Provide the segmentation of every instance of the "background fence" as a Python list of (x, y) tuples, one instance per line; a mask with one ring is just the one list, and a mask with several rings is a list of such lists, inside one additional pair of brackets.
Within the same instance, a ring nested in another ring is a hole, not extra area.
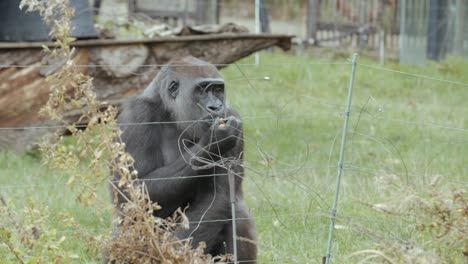
[[(466, 19), (468, 10), (464, 1), (458, 0), (443, 1), (391, 0), (291, 0), (284, 1), (273, 0), (260, 0), (258, 5), (260, 26), (258, 31), (286, 34), (292, 34), (296, 36), (296, 42), (301, 44), (311, 42), (323, 47), (338, 49), (360, 49), (380, 57), (399, 58), (402, 63), (420, 64), (426, 59), (438, 60), (444, 58), (447, 54), (466, 57), (468, 53), (468, 20)], [(256, 8), (255, 1), (212, 0), (208, 1), (197, 0), (187, 7), (184, 1), (171, 1), (169, 5), (166, 0), (160, 0), (154, 9), (158, 12), (146, 12), (147, 15), (152, 15), (172, 24), (182, 25), (186, 22), (211, 23), (219, 22), (224, 23), (233, 21), (247, 27), (252, 32), (257, 32), (255, 13)], [(112, 5), (113, 11), (109, 13), (102, 9), (101, 15), (105, 19), (121, 20), (126, 18), (126, 1), (108, 1), (103, 1), (104, 10), (106, 5)], [(195, 7), (199, 18), (190, 20)], [(144, 7), (148, 7), (147, 1), (142, 0), (140, 4)], [(186, 18), (183, 11), (186, 6), (188, 11)], [(173, 9), (179, 10), (176, 16)], [(166, 8), (168, 15), (163, 15)], [(117, 16), (117, 11), (123, 14)]]
[[(287, 33), (296, 35), (299, 43), (309, 39), (320, 46), (336, 48), (345, 48), (350, 47), (373, 51), (381, 57), (384, 52), (388, 57), (399, 58), (402, 63), (422, 63), (426, 58), (433, 59), (442, 59), (447, 54), (461, 55), (466, 57), (468, 53), (468, 23), (466, 19), (468, 10), (464, 1), (436, 1), (398, 0), (393, 1), (383, 0), (319, 0), (297, 1), (273, 1), (264, 0), (262, 7), (266, 13), (269, 31), (276, 33)], [(254, 4), (247, 1), (234, 1), (224, 0), (219, 2), (220, 14), (220, 22), (238, 21), (255, 31), (253, 19)]]

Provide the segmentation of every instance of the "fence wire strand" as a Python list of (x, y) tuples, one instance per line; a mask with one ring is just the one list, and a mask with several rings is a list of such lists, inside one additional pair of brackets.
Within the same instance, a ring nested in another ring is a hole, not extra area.
[(435, 78), (430, 76), (402, 71), (387, 68), (378, 66), (360, 63), (358, 63), (358, 65), (364, 67), (382, 71), (390, 72), (414, 77), (435, 81), (462, 86), (467, 87), (468, 83), (465, 83), (457, 81), (443, 79), (439, 78)]

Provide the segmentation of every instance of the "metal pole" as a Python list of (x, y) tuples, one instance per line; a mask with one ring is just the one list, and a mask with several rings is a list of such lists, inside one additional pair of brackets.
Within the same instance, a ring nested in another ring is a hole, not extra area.
[(228, 170), (228, 178), (230, 194), (231, 211), (232, 217), (232, 227), (233, 233), (232, 237), (233, 241), (233, 250), (234, 264), (237, 264), (237, 242), (236, 221), (236, 211), (235, 190), (235, 176), (231, 169), (229, 167)]
[(441, 35), (440, 31), (442, 27), (441, 26), (442, 18), (441, 20), (442, 0), (429, 0), (429, 10), (427, 22), (427, 43), (426, 58), (433, 60), (440, 60), (441, 56), (441, 47), (443, 39), (440, 39)]
[[(374, 13), (376, 17), (375, 21), (375, 25), (379, 24), (378, 25), (380, 29), (379, 39), (380, 55), (380, 64), (384, 66), (385, 54), (385, 38), (386, 40), (385, 32), (385, 28), (383, 18), (385, 16), (386, 10), (386, 0), (380, 0), (380, 5), (378, 0), (376, 0), (375, 3), (375, 13)], [(382, 12), (378, 13), (379, 5), (381, 6), (381, 11)], [(378, 17), (377, 16), (379, 13)], [(391, 32), (390, 35), (391, 37)]]
[(384, 65), (385, 53), (385, 36), (384, 31), (382, 28), (379, 33), (379, 50), (380, 64), (383, 65)]
[[(260, 0), (255, 0), (255, 30), (256, 34), (259, 34), (260, 32)], [(255, 65), (259, 65), (259, 54), (257, 51), (255, 54)]]
[(339, 157), (337, 174), (336, 181), (336, 186), (332, 208), (330, 212), (330, 219), (331, 219), (328, 238), (326, 255), (325, 258), (325, 263), (328, 264), (330, 263), (331, 252), (333, 232), (335, 224), (335, 220), (336, 216), (339, 192), (341, 176), (343, 168), (344, 153), (346, 140), (348, 123), (350, 112), (351, 103), (353, 87), (355, 75), (356, 65), (358, 54), (354, 52), (352, 60), (352, 69), (349, 84), (345, 115), (344, 118), (344, 123), (341, 142)]
[(308, 0), (307, 3), (306, 34), (306, 43), (307, 45), (313, 43), (313, 44), (317, 44), (317, 25), (319, 17), (319, 1), (317, 0)]
[(400, 63), (407, 63), (408, 59), (405, 59), (406, 51), (407, 47), (406, 46), (406, 7), (406, 0), (402, 0), (400, 4), (400, 32), (399, 41), (400, 59)]

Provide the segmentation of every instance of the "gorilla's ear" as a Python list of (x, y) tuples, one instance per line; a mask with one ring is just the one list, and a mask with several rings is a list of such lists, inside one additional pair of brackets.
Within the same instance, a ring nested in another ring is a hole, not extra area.
[(179, 83), (176, 81), (172, 81), (169, 86), (168, 89), (170, 95), (174, 98), (178, 95), (179, 87)]

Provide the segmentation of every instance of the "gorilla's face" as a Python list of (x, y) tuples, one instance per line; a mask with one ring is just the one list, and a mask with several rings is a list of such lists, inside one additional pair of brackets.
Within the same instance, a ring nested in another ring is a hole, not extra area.
[(208, 115), (215, 117), (223, 116), (225, 108), (224, 104), (225, 100), (224, 87), (224, 83), (223, 79), (200, 79), (195, 85), (192, 90), (192, 95), (191, 95), (193, 102), (204, 112)]
[(181, 61), (177, 64), (173, 63), (163, 70), (160, 74), (164, 75), (163, 82), (159, 89), (164, 104), (171, 114), (174, 120), (181, 122), (177, 124), (180, 129), (184, 130), (186, 134), (192, 137), (199, 138), (206, 130), (210, 126), (210, 121), (217, 117), (224, 117), (225, 105), (225, 98), (224, 81), (215, 67), (202, 61), (198, 64), (194, 65), (192, 60), (190, 66), (184, 65), (184, 61)]

